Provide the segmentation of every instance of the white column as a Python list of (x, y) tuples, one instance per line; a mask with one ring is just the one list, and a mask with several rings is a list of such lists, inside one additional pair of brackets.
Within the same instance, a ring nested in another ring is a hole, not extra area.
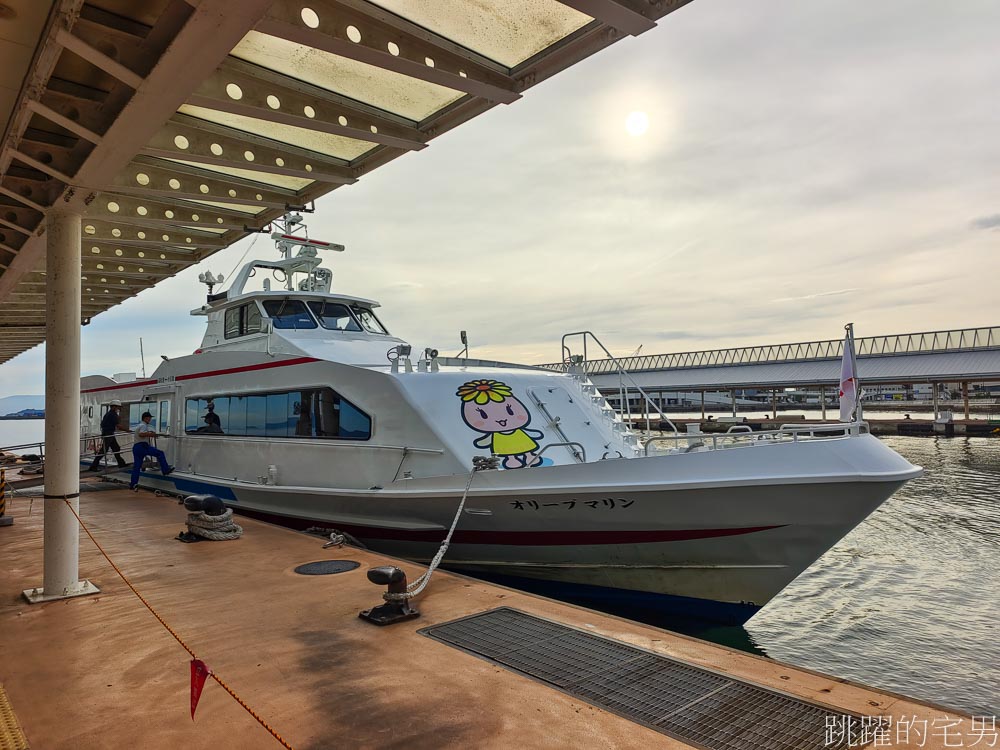
[(827, 420), (826, 406), (825, 395), (825, 387), (820, 386), (821, 417), (824, 422)]
[(53, 207), (48, 213), (46, 220), (46, 354), (45, 389), (46, 395), (44, 493), (44, 572), (42, 588), (29, 589), (23, 593), (30, 602), (46, 601), (98, 592), (89, 581), (79, 581), (79, 524), (62, 497), (69, 498), (75, 510), (79, 511), (80, 363), (81, 302), (81, 216), (77, 213)]

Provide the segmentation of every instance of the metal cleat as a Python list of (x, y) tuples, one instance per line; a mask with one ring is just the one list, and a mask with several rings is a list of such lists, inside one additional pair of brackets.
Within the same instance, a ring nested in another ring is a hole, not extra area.
[(367, 578), (373, 583), (387, 586), (387, 592), (383, 596), (387, 601), (383, 604), (358, 613), (360, 618), (377, 625), (383, 626), (406, 620), (413, 619), (419, 616), (419, 611), (411, 607), (407, 589), (407, 580), (405, 572), (396, 566), (387, 565), (368, 569)]

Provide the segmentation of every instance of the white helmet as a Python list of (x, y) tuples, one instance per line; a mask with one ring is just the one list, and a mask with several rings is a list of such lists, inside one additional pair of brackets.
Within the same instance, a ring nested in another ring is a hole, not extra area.
[(116, 399), (111, 401), (110, 400), (109, 406), (116, 406), (121, 407), (122, 405), (121, 401)]

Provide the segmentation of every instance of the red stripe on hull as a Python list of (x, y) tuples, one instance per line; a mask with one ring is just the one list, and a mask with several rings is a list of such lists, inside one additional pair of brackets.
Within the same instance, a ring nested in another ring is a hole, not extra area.
[[(715, 529), (590, 531), (506, 531), (456, 530), (452, 539), (453, 544), (483, 544), (517, 546), (561, 546), (651, 543), (681, 541), (742, 535), (783, 527), (783, 524), (770, 526)], [(239, 513), (286, 526), (303, 529), (319, 525), (344, 532), (363, 540), (382, 540), (439, 543), (443, 541), (446, 532), (442, 530), (420, 530), (398, 529), (343, 524), (327, 520), (308, 520), (288, 517), (231, 506)]]
[[(176, 376), (173, 381), (165, 381), (166, 383), (196, 379), (206, 377), (269, 369), (317, 362), (321, 360), (310, 357), (299, 357), (292, 359), (258, 364), (196, 373)], [(156, 380), (144, 380), (85, 390), (80, 393), (92, 393), (127, 388), (141, 387), (161, 384)]]

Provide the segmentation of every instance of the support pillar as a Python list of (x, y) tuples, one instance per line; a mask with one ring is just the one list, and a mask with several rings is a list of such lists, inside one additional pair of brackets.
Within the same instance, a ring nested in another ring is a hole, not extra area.
[(63, 498), (67, 498), (75, 510), (79, 511), (81, 278), (81, 214), (54, 207), (46, 216), (46, 350), (45, 389), (46, 401), (44, 485), (44, 571), (42, 588), (24, 590), (24, 596), (32, 603), (96, 593), (98, 589), (88, 581), (79, 581), (79, 524)]
[(968, 381), (962, 383), (962, 390), (964, 410), (964, 418), (967, 422), (970, 418), (970, 407), (968, 387)]
[(939, 404), (938, 383), (932, 383), (933, 415), (934, 422), (938, 419), (939, 413)]
[(825, 387), (820, 386), (821, 417), (824, 423), (827, 419)]
[(705, 392), (703, 389), (701, 392), (701, 419), (703, 422), (706, 418), (705, 399)]
[(735, 418), (737, 415), (737, 408), (736, 393), (735, 389), (731, 389), (731, 396), (732, 416)]
[(771, 395), (772, 415), (772, 419), (776, 421), (777, 417), (777, 390), (772, 388)]

